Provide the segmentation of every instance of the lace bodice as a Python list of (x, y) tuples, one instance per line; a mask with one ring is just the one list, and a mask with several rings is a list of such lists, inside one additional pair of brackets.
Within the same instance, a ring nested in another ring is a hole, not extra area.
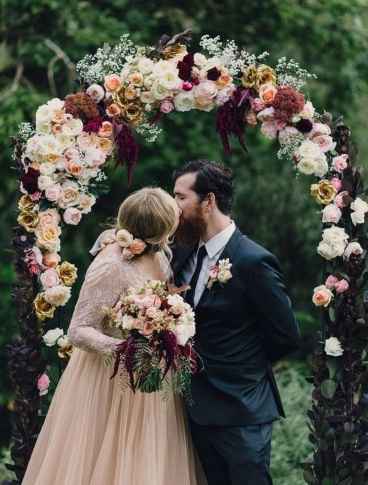
[[(152, 277), (145, 269), (144, 264), (137, 258), (130, 261), (123, 260), (121, 247), (115, 242), (104, 246), (97, 255), (87, 270), (77, 303), (75, 307), (68, 331), (68, 337), (73, 345), (84, 350), (110, 355), (122, 340), (108, 334), (102, 325), (104, 315), (103, 306), (110, 307), (114, 305), (123, 291), (130, 286), (141, 286), (144, 282)], [(159, 253), (157, 258), (160, 269), (168, 280), (171, 271), (169, 262), (164, 254)]]

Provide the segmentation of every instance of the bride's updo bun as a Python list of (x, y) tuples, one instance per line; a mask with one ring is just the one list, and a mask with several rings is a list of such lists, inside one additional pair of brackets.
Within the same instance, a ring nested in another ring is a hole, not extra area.
[(148, 245), (147, 250), (157, 251), (160, 250), (169, 251), (168, 246), (170, 238), (176, 230), (179, 218), (179, 209), (173, 197), (161, 188), (146, 187), (136, 191), (130, 195), (124, 200), (119, 209), (116, 226), (117, 230), (125, 229), (131, 233), (134, 237), (142, 240)]

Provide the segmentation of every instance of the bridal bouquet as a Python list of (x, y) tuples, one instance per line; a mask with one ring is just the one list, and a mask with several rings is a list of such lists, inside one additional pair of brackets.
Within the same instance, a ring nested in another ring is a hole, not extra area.
[(150, 280), (141, 288), (129, 288), (120, 298), (115, 307), (106, 309), (105, 325), (119, 329), (124, 340), (117, 349), (113, 378), (119, 371), (123, 376), (128, 377), (130, 386), (133, 391), (152, 392), (161, 390), (165, 381), (170, 377), (174, 392), (181, 394), (188, 398), (190, 394), (190, 387), (191, 375), (198, 371), (199, 358), (193, 347), (193, 337), (195, 333), (195, 326), (194, 313), (190, 305), (186, 303), (178, 293), (171, 293), (166, 283), (156, 280)]

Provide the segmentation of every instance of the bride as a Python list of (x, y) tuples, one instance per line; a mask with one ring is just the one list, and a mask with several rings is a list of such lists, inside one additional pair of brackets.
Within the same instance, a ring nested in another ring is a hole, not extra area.
[[(110, 380), (112, 368), (105, 365), (106, 357), (112, 357), (121, 341), (113, 332), (102, 328), (103, 306), (114, 306), (122, 291), (129, 286), (141, 286), (147, 279), (168, 280), (171, 274), (168, 241), (175, 231), (179, 221), (179, 210), (173, 198), (160, 188), (144, 188), (129, 196), (122, 204), (119, 210), (116, 229), (106, 231), (100, 235), (93, 248), (92, 254), (97, 254), (86, 274), (68, 331), (68, 336), (75, 348), (68, 364), (59, 382), (21, 485), (173, 485), (198, 485), (200, 479), (196, 477), (194, 454), (184, 415), (184, 407), (181, 399), (173, 395), (164, 400), (160, 393), (145, 394), (127, 389), (123, 390), (118, 378)], [(118, 229), (125, 229), (146, 243), (144, 252), (129, 260), (122, 258), (122, 249), (116, 241), (114, 235)]]

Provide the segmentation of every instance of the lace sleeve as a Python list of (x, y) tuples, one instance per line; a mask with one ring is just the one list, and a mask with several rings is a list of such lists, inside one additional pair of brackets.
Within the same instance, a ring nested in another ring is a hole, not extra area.
[(97, 256), (88, 269), (84, 280), (68, 331), (68, 336), (72, 344), (79, 348), (88, 351), (111, 354), (122, 340), (104, 334), (102, 326), (104, 306), (113, 306), (116, 302), (123, 289), (122, 276), (121, 260), (117, 259), (107, 248), (99, 254)]

